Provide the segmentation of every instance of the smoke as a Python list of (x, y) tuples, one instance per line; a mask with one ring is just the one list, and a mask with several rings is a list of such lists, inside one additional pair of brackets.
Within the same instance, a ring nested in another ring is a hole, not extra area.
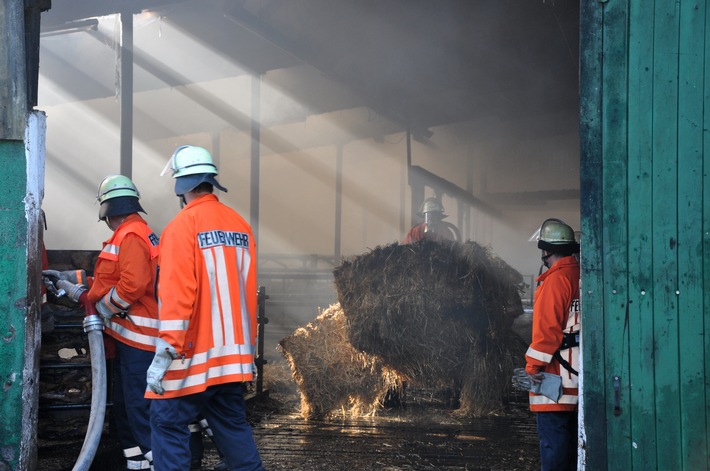
[[(260, 272), (327, 273), (341, 256), (359, 255), (374, 247), (401, 240), (414, 221), (411, 214), (424, 197), (441, 193), (449, 218), (466, 237), (488, 247), (526, 276), (538, 272), (539, 253), (526, 239), (547, 217), (559, 217), (578, 227), (579, 215), (578, 59), (579, 5), (572, 2), (509, 0), (465, 1), (392, 1), (226, 2), (214, 0), (189, 0), (146, 11), (134, 17), (134, 56), (132, 176), (142, 195), (149, 223), (158, 234), (179, 209), (168, 177), (159, 178), (160, 169), (178, 145), (193, 144), (208, 148), (219, 162), (220, 180), (230, 191), (218, 196), (250, 220), (250, 207), (258, 200), (258, 251), (265, 263)], [(74, 2), (56, 2), (43, 17), (43, 27), (56, 29), (54, 35), (41, 38), (39, 105), (48, 114), (46, 198), (43, 205), (49, 222), (47, 248), (96, 250), (107, 236), (104, 226), (96, 224), (95, 188), (105, 175), (119, 171), (121, 89), (116, 86), (115, 71), (119, 69), (118, 2), (82, 2), (87, 10), (79, 10)], [(497, 210), (499, 218), (425, 181), (411, 181), (407, 163), (418, 166)], [(284, 329), (318, 314), (301, 304), (282, 316)], [(56, 34), (62, 24), (98, 17), (97, 28)], [(284, 293), (308, 289), (292, 280)], [(335, 300), (326, 288), (322, 306)], [(259, 179), (252, 180), (257, 160)]]

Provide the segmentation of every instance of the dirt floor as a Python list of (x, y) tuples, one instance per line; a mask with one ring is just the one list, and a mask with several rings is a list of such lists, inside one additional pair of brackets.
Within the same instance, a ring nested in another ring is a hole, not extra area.
[[(522, 396), (513, 396), (503, 413), (476, 419), (461, 419), (440, 403), (422, 401), (380, 411), (377, 416), (354, 420), (306, 421), (299, 415), (297, 396), (280, 392), (249, 400), (249, 417), (266, 470), (311, 471), (398, 470), (539, 470), (537, 441), (534, 420)], [(40, 440), (38, 470), (56, 471), (71, 470), (82, 445), (82, 437)], [(91, 469), (98, 471), (122, 470), (120, 449), (111, 435), (105, 435)], [(205, 453), (202, 470), (210, 470), (218, 463), (219, 457), (213, 445), (205, 438)]]
[[(248, 414), (265, 467), (270, 471), (341, 471), (460, 470), (539, 470), (539, 450), (534, 417), (527, 407), (527, 397), (519, 393), (506, 398), (507, 404), (502, 413), (475, 419), (463, 419), (453, 413), (455, 407), (440, 398), (408, 393), (401, 406), (380, 410), (375, 417), (360, 418), (356, 420), (306, 421), (299, 414), (300, 400), (287, 365), (270, 359), (264, 373), (264, 382), (269, 394), (255, 397), (248, 401)], [(52, 412), (56, 416), (52, 422), (40, 414), (38, 464), (38, 471), (70, 471), (82, 447), (83, 435), (70, 432), (88, 421), (88, 410)], [(109, 432), (103, 437), (91, 469), (97, 471), (109, 471), (125, 469), (118, 444)], [(205, 453), (202, 470), (211, 470), (219, 461), (219, 456), (209, 439), (205, 438)], [(530, 336), (530, 317), (528, 313), (521, 317), (514, 327), (525, 338)]]
[(514, 406), (504, 415), (486, 417), (481, 419), (460, 421), (447, 412), (440, 410), (425, 410), (418, 408), (388, 411), (375, 418), (338, 422), (305, 422), (293, 414), (274, 416), (255, 428), (255, 436), (266, 467), (270, 470), (374, 470), (539, 470), (537, 439), (534, 429), (534, 420), (525, 408)]

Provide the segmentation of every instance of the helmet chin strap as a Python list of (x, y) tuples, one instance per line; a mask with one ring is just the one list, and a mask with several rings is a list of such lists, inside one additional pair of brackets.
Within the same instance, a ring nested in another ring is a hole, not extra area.
[(546, 268), (550, 268), (548, 260), (553, 254), (554, 253), (548, 253), (548, 255), (545, 255), (541, 256), (541, 261), (542, 259), (543, 264)]
[(186, 200), (184, 195), (178, 195), (178, 196), (180, 203), (180, 209), (184, 208), (187, 204)]

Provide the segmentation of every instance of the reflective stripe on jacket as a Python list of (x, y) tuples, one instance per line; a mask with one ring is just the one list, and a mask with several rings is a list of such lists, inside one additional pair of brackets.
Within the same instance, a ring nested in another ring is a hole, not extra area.
[(128, 345), (144, 350), (154, 351), (156, 338), (158, 334), (158, 308), (155, 296), (155, 289), (158, 254), (158, 238), (139, 214), (135, 213), (127, 216), (123, 223), (118, 227), (111, 238), (105, 242), (94, 269), (94, 276), (88, 296), (91, 303), (96, 303), (115, 286), (117, 296), (129, 306), (127, 318), (114, 317), (105, 321), (105, 332), (112, 337)]
[[(537, 279), (540, 284), (535, 293), (532, 326), (532, 341), (526, 353), (526, 370), (530, 375), (541, 371), (562, 376), (563, 394), (559, 401), (555, 402), (544, 396), (530, 393), (530, 408), (533, 412), (548, 411), (576, 411), (578, 399), (578, 377), (563, 367), (553, 356), (562, 343), (564, 333), (581, 332), (581, 319), (579, 307), (579, 287), (580, 267), (574, 255), (560, 259)], [(578, 371), (579, 346), (560, 351), (563, 359), (569, 362), (572, 367)]]
[(257, 292), (256, 267), (256, 250), (251, 227), (238, 213), (221, 203), (215, 195), (209, 194), (197, 198), (184, 207), (165, 229), (161, 238), (159, 290), (160, 336), (175, 348), (179, 356), (170, 366), (162, 382), (165, 392), (161, 397), (147, 390), (146, 398), (172, 398), (200, 392), (213, 385), (252, 380), (256, 332)]

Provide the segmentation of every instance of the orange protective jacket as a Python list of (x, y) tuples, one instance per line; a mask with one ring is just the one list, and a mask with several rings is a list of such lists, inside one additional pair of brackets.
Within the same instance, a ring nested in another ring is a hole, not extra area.
[[(577, 259), (572, 255), (560, 259), (536, 280), (540, 283), (535, 293), (532, 326), (532, 341), (526, 353), (526, 371), (530, 374), (545, 372), (560, 375), (562, 379), (563, 394), (557, 403), (544, 396), (530, 393), (530, 409), (534, 412), (557, 411), (576, 411), (578, 400), (578, 376), (565, 369), (553, 356), (563, 342), (563, 333), (579, 333), (581, 329), (581, 318), (579, 308), (579, 291), (580, 269)], [(579, 346), (561, 350), (561, 356), (578, 372)]]
[(449, 228), (442, 224), (439, 226), (437, 231), (429, 233), (426, 232), (427, 224), (423, 222), (412, 227), (406, 235), (403, 244), (409, 244), (426, 238), (439, 241), (446, 240), (455, 240), (454, 234), (452, 232)]
[(256, 334), (257, 292), (256, 247), (250, 226), (238, 213), (221, 203), (215, 195), (209, 194), (197, 198), (184, 207), (165, 229), (162, 235), (160, 245), (159, 303), (160, 337), (175, 348), (178, 356), (171, 364), (162, 381), (165, 392), (161, 396), (146, 390), (146, 397), (153, 399), (172, 398), (198, 393), (213, 385), (252, 380)]
[(158, 330), (158, 308), (155, 295), (158, 255), (158, 238), (139, 214), (135, 213), (127, 216), (123, 223), (116, 229), (111, 238), (105, 241), (94, 269), (94, 275), (88, 295), (90, 301), (95, 304), (115, 286), (117, 296), (130, 306), (126, 319), (116, 316), (105, 321), (105, 333), (123, 343), (143, 350), (154, 351)]

